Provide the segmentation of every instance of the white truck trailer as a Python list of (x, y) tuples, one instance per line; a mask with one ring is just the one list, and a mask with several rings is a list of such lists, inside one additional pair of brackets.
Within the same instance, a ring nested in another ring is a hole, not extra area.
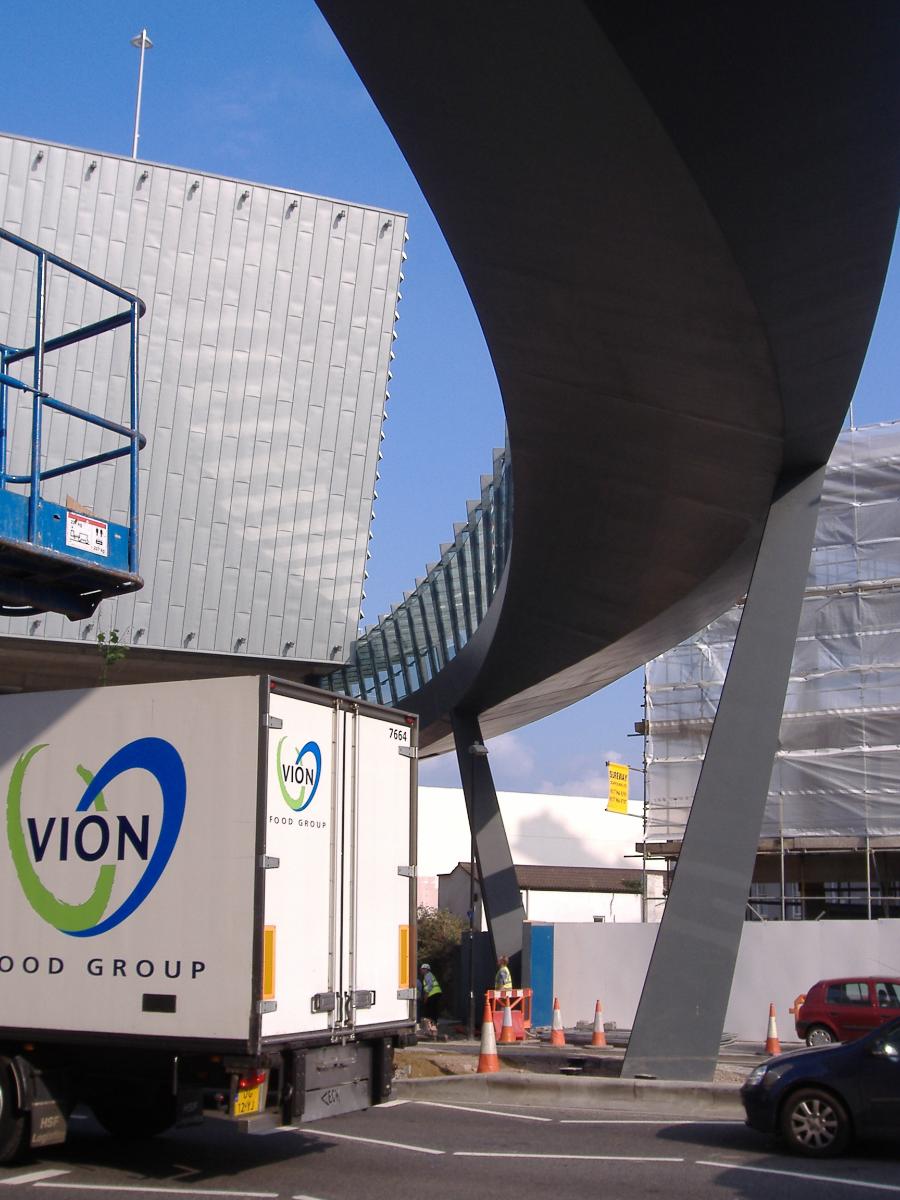
[(115, 1136), (145, 1136), (213, 1115), (250, 1131), (295, 1124), (376, 1104), (391, 1094), (393, 1047), (413, 1034), (415, 1019), (416, 720), (405, 714), (263, 676), (0, 696), (0, 792), (5, 802), (5, 826), (0, 838), (0, 1162), (64, 1139), (69, 1112), (83, 1102)]

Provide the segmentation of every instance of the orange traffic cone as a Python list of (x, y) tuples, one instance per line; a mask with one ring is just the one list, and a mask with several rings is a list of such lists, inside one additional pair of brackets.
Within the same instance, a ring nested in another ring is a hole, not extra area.
[(591, 1046), (598, 1047), (604, 1047), (608, 1045), (602, 1020), (602, 1008), (600, 1000), (597, 998), (595, 1009)]
[(770, 1003), (765, 1053), (770, 1056), (781, 1054), (781, 1048), (778, 1036), (776, 1022), (775, 1005)]
[(558, 998), (554, 998), (551, 1028), (550, 1045), (565, 1045), (565, 1035), (562, 1023), (559, 1003)]
[(477, 1073), (491, 1073), (498, 1072), (500, 1068), (499, 1063), (494, 1026), (489, 1004), (485, 1003), (482, 1023), (480, 1053), (478, 1062)]
[(508, 1001), (503, 1008), (501, 1030), (499, 1038), (499, 1043), (514, 1043), (516, 1039), (512, 1021), (511, 1007)]

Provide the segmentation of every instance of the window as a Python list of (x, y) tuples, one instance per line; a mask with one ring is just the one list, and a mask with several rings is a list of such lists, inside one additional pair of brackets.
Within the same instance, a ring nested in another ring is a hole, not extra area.
[(900, 984), (888, 981), (880, 981), (876, 983), (876, 996), (877, 1002), (880, 1007), (900, 1008)]
[(827, 1003), (834, 1004), (865, 1005), (869, 1004), (869, 991), (868, 984), (863, 981), (850, 981), (830, 985), (827, 992)]

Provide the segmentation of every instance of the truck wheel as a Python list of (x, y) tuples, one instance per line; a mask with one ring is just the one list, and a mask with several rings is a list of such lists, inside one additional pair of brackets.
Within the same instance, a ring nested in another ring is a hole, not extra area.
[(125, 1140), (140, 1140), (152, 1138), (167, 1131), (175, 1122), (175, 1099), (167, 1092), (160, 1089), (147, 1095), (136, 1094), (132, 1091), (112, 1091), (106, 1096), (91, 1101), (91, 1106), (97, 1119), (107, 1132), (114, 1137)]
[(828, 1157), (840, 1154), (850, 1142), (852, 1131), (849, 1116), (843, 1104), (830, 1092), (817, 1088), (802, 1088), (791, 1094), (783, 1106), (780, 1118), (781, 1133), (791, 1150), (813, 1157)]
[(831, 1030), (822, 1025), (813, 1025), (808, 1030), (805, 1038), (807, 1046), (821, 1046), (831, 1044), (837, 1040)]
[(0, 1163), (13, 1162), (24, 1154), (29, 1144), (29, 1115), (19, 1111), (17, 1090), (11, 1069), (8, 1065), (0, 1065)]

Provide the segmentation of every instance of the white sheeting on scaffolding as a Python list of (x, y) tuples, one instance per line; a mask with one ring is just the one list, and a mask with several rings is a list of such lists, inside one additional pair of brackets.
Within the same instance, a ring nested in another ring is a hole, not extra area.
[[(818, 834), (872, 836), (900, 834), (900, 422), (848, 431), (840, 437), (828, 467), (764, 823), (762, 838)], [(682, 837), (742, 610), (738, 605), (702, 631), (647, 666), (648, 766), (647, 837), (651, 841)]]

